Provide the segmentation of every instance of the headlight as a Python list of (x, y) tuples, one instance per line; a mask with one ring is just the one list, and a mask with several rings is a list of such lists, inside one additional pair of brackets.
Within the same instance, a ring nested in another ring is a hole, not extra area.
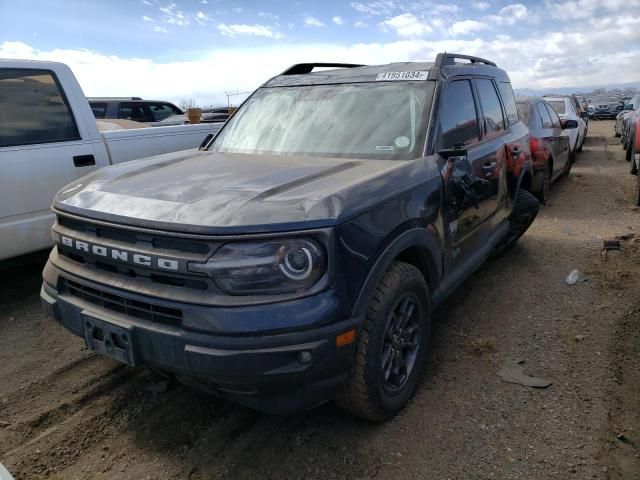
[(208, 274), (222, 291), (230, 295), (244, 295), (286, 293), (307, 289), (316, 283), (325, 273), (327, 263), (323, 248), (316, 241), (305, 239), (288, 239), (277, 241), (249, 242), (230, 243), (221, 247), (207, 263), (202, 264), (190, 263), (188, 270)]

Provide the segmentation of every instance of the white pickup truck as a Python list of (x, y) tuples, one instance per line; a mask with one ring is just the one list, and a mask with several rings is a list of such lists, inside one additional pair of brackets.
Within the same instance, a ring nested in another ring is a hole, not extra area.
[(61, 63), (20, 60), (0, 60), (0, 260), (46, 248), (52, 244), (50, 229), (54, 219), (49, 207), (55, 193), (65, 185), (101, 167), (155, 155), (198, 147), (208, 134), (215, 134), (222, 124), (210, 124), (171, 126), (100, 132), (89, 104), (79, 84), (69, 67)]

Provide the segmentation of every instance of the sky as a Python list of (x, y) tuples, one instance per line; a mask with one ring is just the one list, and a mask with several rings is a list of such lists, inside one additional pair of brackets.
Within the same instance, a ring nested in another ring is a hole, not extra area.
[[(71, 66), (87, 96), (137, 96), (175, 101), (194, 99), (199, 105), (227, 104), (226, 92), (248, 92), (294, 63), (315, 61), (378, 64), (400, 61), (433, 61), (437, 53), (444, 51), (475, 55), (490, 59), (507, 71), (515, 88), (583, 87), (640, 81), (640, 0), (544, 0), (515, 2), (507, 0), (363, 0), (359, 1), (153, 0), (0, 0), (0, 57), (61, 61)], [(233, 103), (240, 102), (243, 94), (230, 97)]]

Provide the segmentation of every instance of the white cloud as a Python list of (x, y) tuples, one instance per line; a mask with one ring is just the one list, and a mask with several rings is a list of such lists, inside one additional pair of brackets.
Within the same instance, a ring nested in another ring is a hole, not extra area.
[(316, 18), (311, 16), (309, 16), (305, 18), (304, 22), (306, 26), (315, 27), (324, 27), (325, 25), (323, 22)]
[(153, 27), (153, 31), (161, 33), (168, 33), (168, 30), (165, 28), (158, 25), (156, 25)]
[(367, 24), (365, 22), (361, 21), (357, 21), (354, 23), (354, 27), (359, 28), (363, 28), (367, 27)]
[(537, 16), (532, 12), (523, 4), (518, 3), (516, 4), (511, 4), (504, 7), (499, 10), (497, 15), (490, 15), (488, 18), (489, 21), (497, 23), (499, 25), (513, 25), (517, 22), (522, 21), (533, 22), (537, 21)]
[(159, 8), (160, 12), (163, 14), (162, 17), (163, 22), (169, 24), (181, 27), (186, 27), (190, 25), (190, 22), (186, 14), (182, 10), (178, 9), (175, 3), (170, 4)]
[(344, 21), (342, 17), (340, 16), (334, 16), (333, 18), (332, 16), (332, 20), (335, 24), (340, 25), (344, 25)]
[(153, 5), (150, 1), (146, 0), (141, 0), (141, 4), (148, 6), (152, 6)]
[(573, 0), (555, 1), (545, 0), (545, 10), (550, 13), (553, 18), (558, 19), (574, 19), (578, 20), (593, 19), (608, 13), (618, 13), (618, 15), (633, 14), (640, 14), (640, 5), (637, 1), (619, 0)]
[(151, 22), (154, 20), (150, 17), (145, 15), (143, 16), (142, 17), (143, 21), (147, 22)]
[(489, 28), (486, 24), (475, 20), (465, 20), (456, 22), (449, 28), (449, 32), (454, 36), (459, 35), (463, 35), (487, 29)]
[(258, 13), (258, 16), (262, 18), (267, 18), (275, 20), (279, 19), (279, 16), (272, 13), (262, 11)]
[(475, 1), (471, 3), (471, 5), (472, 7), (479, 10), (485, 10), (491, 7), (491, 4), (485, 1)]
[(426, 23), (420, 20), (414, 15), (409, 13), (405, 13), (388, 19), (380, 24), (385, 28), (390, 28), (396, 32), (399, 36), (406, 37), (412, 37), (421, 36), (432, 31), (432, 27)]
[(437, 4), (429, 8), (429, 10), (434, 12), (437, 13), (454, 13), (459, 11), (460, 10), (458, 6), (454, 4)]
[(201, 0), (201, 3), (206, 5), (207, 3), (208, 5), (208, 0)]
[(377, 16), (388, 15), (398, 8), (394, 0), (376, 0), (378, 1), (366, 2), (351, 2), (350, 5), (351, 7), (360, 13), (365, 14), (371, 16)]
[(242, 36), (257, 36), (278, 39), (283, 37), (282, 34), (268, 26), (256, 24), (255, 25), (239, 24), (233, 24), (229, 25), (225, 24), (219, 24), (218, 29), (221, 34), (231, 37)]

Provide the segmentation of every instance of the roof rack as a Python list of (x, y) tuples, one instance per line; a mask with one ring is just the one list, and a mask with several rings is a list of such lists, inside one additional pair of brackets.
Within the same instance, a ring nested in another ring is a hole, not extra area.
[(365, 66), (360, 64), (336, 63), (299, 63), (301, 64), (296, 64), (290, 67), (279, 75), (292, 75), (307, 74), (312, 72), (314, 68), (318, 67), (341, 68), (353, 68)]
[(131, 97), (110, 97), (106, 96), (108, 97), (86, 97), (91, 99), (100, 100), (144, 100), (140, 97), (135, 96)]
[(456, 59), (460, 59), (467, 60), (473, 64), (477, 63), (481, 63), (495, 67), (497, 67), (496, 63), (490, 61), (482, 58), (473, 56), (465, 55), (461, 54), (449, 53), (443, 52), (445, 53), (439, 53), (436, 58), (435, 66), (439, 67), (452, 65), (456, 64)]

